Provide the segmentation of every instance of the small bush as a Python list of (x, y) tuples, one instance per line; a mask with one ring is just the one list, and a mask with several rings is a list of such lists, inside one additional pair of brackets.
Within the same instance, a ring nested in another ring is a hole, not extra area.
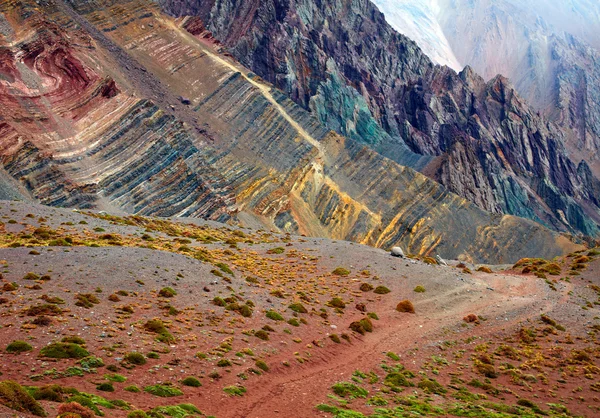
[(362, 283), (359, 288), (360, 290), (364, 292), (368, 292), (374, 289), (374, 288), (375, 287), (368, 283)]
[(6, 351), (9, 353), (21, 353), (29, 351), (30, 351), (34, 348), (31, 345), (24, 341), (18, 340), (12, 342), (6, 347)]
[(328, 337), (335, 343), (339, 344), (342, 342), (337, 334), (332, 334)]
[(327, 303), (328, 306), (341, 309), (344, 309), (346, 306), (345, 302), (340, 298), (338, 297), (334, 297), (328, 302)]
[(85, 345), (86, 343), (84, 339), (78, 336), (66, 336), (61, 339), (61, 342), (66, 343), (71, 343), (81, 345)]
[(231, 396), (243, 396), (247, 391), (247, 389), (243, 386), (228, 386), (223, 388), (223, 391)]
[(153, 395), (161, 397), (171, 397), (183, 395), (183, 392), (179, 389), (171, 385), (167, 384), (156, 384), (158, 385), (145, 386), (144, 391)]
[(131, 385), (126, 387), (125, 386), (124, 390), (133, 393), (137, 393), (141, 392), (141, 391), (138, 386), (134, 385)]
[(384, 286), (377, 286), (374, 291), (374, 293), (379, 294), (387, 294), (391, 292), (390, 289)]
[(80, 359), (86, 357), (90, 355), (90, 353), (78, 344), (68, 343), (56, 342), (42, 348), (40, 352), (40, 356), (44, 357), (64, 359), (69, 358)]
[(39, 305), (33, 306), (26, 310), (26, 314), (29, 316), (38, 316), (42, 315), (51, 316), (57, 316), (62, 314), (62, 310), (57, 306), (53, 304), (43, 304)]
[(199, 387), (203, 385), (201, 383), (197, 378), (193, 377), (187, 377), (181, 381), (182, 384), (186, 386), (195, 387)]
[(149, 418), (149, 417), (144, 411), (140, 410), (135, 410), (128, 413), (127, 418)]
[(424, 293), (426, 290), (423, 286), (419, 285), (414, 288), (414, 292), (419, 293)]
[(440, 383), (435, 380), (431, 379), (424, 378), (419, 382), (417, 386), (424, 391), (428, 393), (442, 395), (446, 393), (447, 391)]
[(96, 389), (100, 391), (110, 392), (114, 392), (115, 389), (114, 388), (113, 384), (108, 382), (104, 382), (106, 383), (102, 383), (96, 386)]
[(59, 405), (58, 409), (59, 417), (79, 418), (95, 418), (95, 413), (90, 409), (84, 406), (77, 402), (70, 402)]
[(400, 357), (395, 353), (391, 352), (387, 352), (386, 355), (388, 357), (394, 361), (400, 361)]
[(266, 331), (261, 329), (261, 330), (256, 331), (254, 334), (254, 336), (262, 340), (267, 341), (269, 340), (269, 333)]
[(279, 321), (283, 321), (284, 319), (284, 317), (280, 314), (277, 312), (273, 310), (270, 310), (266, 312), (266, 317), (272, 320)]
[(77, 294), (76, 297), (76, 301), (75, 305), (78, 306), (83, 307), (88, 309), (93, 307), (95, 304), (99, 304), (100, 300), (93, 294)]
[(305, 306), (301, 303), (297, 302), (299, 303), (293, 303), (288, 306), (289, 309), (295, 312), (300, 313), (307, 313), (308, 311)]
[(109, 294), (108, 300), (112, 302), (117, 302), (121, 301), (121, 300), (117, 294), (111, 294), (110, 296)]
[(80, 360), (79, 364), (85, 369), (90, 369), (94, 368), (103, 367), (104, 363), (102, 359), (98, 357), (93, 356), (89, 356)]
[(351, 273), (350, 272), (348, 269), (341, 267), (339, 267), (332, 271), (333, 276), (334, 275), (341, 276), (347, 276)]
[(0, 404), (17, 411), (21, 412), (30, 413), (37, 416), (45, 417), (47, 414), (38, 402), (19, 384), (13, 381), (2, 381), (0, 384)]
[(262, 360), (257, 360), (255, 364), (258, 368), (266, 372), (267, 370), (268, 372), (269, 368), (266, 362)]
[(415, 313), (415, 310), (413, 305), (411, 301), (407, 300), (403, 300), (397, 304), (396, 310), (399, 312), (404, 313)]
[(40, 279), (40, 276), (32, 272), (30, 272), (26, 274), (25, 275), (23, 278), (25, 280), (36, 280)]
[(166, 343), (170, 343), (175, 341), (174, 337), (173, 337), (160, 319), (153, 319), (145, 322), (144, 328), (146, 331), (158, 334), (158, 341)]
[(218, 367), (230, 367), (232, 364), (230, 360), (226, 359), (222, 359), (218, 361), (217, 364)]
[(351, 399), (358, 398), (366, 398), (368, 394), (368, 391), (351, 383), (347, 382), (340, 382), (333, 385), (331, 389), (338, 396)]
[(167, 298), (171, 298), (177, 295), (177, 292), (173, 289), (170, 287), (163, 287), (159, 292), (159, 296)]
[(130, 364), (135, 365), (142, 365), (146, 364), (147, 361), (143, 354), (142, 354), (138, 352), (129, 352), (131, 353), (127, 353), (124, 357), (124, 361), (125, 361)]
[(128, 379), (124, 376), (119, 374), (113, 373), (115, 374), (110, 374), (104, 375), (105, 379), (106, 379), (112, 382), (116, 382), (121, 383), (126, 381)]

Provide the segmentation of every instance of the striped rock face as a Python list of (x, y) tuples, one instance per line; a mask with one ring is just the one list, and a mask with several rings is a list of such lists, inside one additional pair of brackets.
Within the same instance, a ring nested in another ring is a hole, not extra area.
[(28, 0), (18, 3), (0, 0), (0, 102), (0, 129), (1, 187), (16, 189), (22, 196), (51, 205), (116, 210), (144, 215), (201, 217), (221, 221), (229, 220), (301, 234), (349, 240), (384, 248), (399, 245), (409, 253), (432, 254), (491, 263), (510, 262), (525, 256), (552, 257), (578, 247), (565, 238), (532, 221), (512, 216), (488, 213), (425, 176), (382, 156), (362, 143), (325, 128), (320, 120), (229, 56), (197, 18), (170, 18), (147, 0), (39, 4)]

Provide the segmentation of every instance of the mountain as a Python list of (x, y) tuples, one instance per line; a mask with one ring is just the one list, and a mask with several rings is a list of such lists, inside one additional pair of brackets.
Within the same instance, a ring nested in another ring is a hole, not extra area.
[(48, 205), (159, 216), (181, 216), (233, 222), (302, 234), (348, 240), (384, 248), (402, 244), (407, 252), (490, 262), (512, 262), (524, 256), (554, 257), (577, 248), (571, 241), (529, 220), (485, 212), (425, 176), (385, 158), (356, 141), (325, 129), (318, 119), (230, 57), (197, 18), (172, 19), (161, 12), (156, 4), (143, 0), (115, 3), (105, 2), (0, 3), (3, 18), (1, 135), (2, 189)]
[[(559, 0), (550, 2), (539, 0), (520, 2), (512, 0), (484, 0), (475, 2), (456, 0), (392, 1), (374, 0), (394, 28), (414, 39), (434, 61), (440, 64), (449, 64), (456, 70), (468, 65), (488, 80), (501, 73), (513, 82), (517, 91), (537, 109), (564, 128), (567, 149), (575, 163), (584, 159), (596, 176), (600, 175), (600, 116), (597, 105), (600, 95), (599, 49), (600, 45), (600, 6), (598, 2), (582, 0)], [(455, 60), (461, 64), (457, 66), (451, 64)]]
[(485, 83), (470, 67), (458, 74), (447, 67), (435, 66), (414, 42), (394, 31), (376, 7), (368, 1), (344, 1), (332, 2), (288, 0), (275, 1), (241, 0), (164, 0), (160, 5), (174, 16), (197, 15), (216, 39), (243, 64), (288, 94), (294, 101), (317, 117), (324, 126), (367, 145), (386, 157), (419, 170), (460, 196), (488, 211), (527, 217), (557, 230), (596, 236), (600, 219), (597, 178), (585, 162), (578, 163), (570, 158), (566, 147), (568, 132), (538, 113), (521, 98), (506, 78), (499, 76)]

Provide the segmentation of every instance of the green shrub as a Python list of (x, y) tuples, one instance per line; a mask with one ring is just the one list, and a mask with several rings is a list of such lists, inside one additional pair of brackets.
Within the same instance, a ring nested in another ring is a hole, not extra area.
[(360, 290), (364, 292), (368, 292), (374, 289), (374, 288), (371, 284), (367, 283), (362, 283), (359, 288)]
[(129, 352), (131, 353), (127, 353), (124, 357), (124, 360), (128, 363), (134, 365), (142, 365), (146, 364), (147, 361), (143, 354), (142, 354), (138, 352)]
[(161, 356), (157, 353), (155, 352), (149, 352), (146, 356), (147, 358), (154, 359), (159, 359), (160, 357)]
[(446, 393), (447, 391), (442, 385), (435, 380), (431, 379), (424, 378), (418, 383), (417, 387), (428, 393), (442, 395)]
[(340, 382), (333, 385), (332, 388), (333, 392), (338, 396), (345, 398), (347, 397), (351, 399), (358, 398), (366, 398), (368, 394), (368, 391), (351, 383), (347, 382)]
[(114, 373), (112, 374), (108, 374), (104, 375), (104, 378), (110, 381), (115, 382), (121, 383), (126, 381), (128, 379), (124, 376), (119, 374)]
[(388, 357), (392, 360), (395, 361), (400, 361), (400, 357), (395, 353), (391, 352), (387, 352), (386, 355)]
[(341, 309), (344, 309), (346, 306), (345, 302), (340, 298), (338, 297), (334, 297), (328, 302), (327, 303), (328, 306)]
[(169, 298), (173, 297), (177, 295), (177, 293), (175, 290), (170, 287), (163, 287), (159, 292), (159, 296), (167, 298)]
[(270, 310), (266, 312), (266, 317), (273, 320), (278, 321), (283, 321), (284, 319), (284, 317), (280, 314), (277, 312), (273, 310)]
[(161, 397), (171, 397), (183, 395), (183, 392), (179, 389), (169, 384), (159, 384), (155, 385), (147, 386), (144, 389), (145, 392)]
[(66, 336), (61, 339), (61, 342), (66, 343), (71, 343), (81, 345), (85, 345), (86, 343), (84, 339), (78, 336)]
[(109, 382), (105, 382), (96, 386), (96, 389), (100, 391), (110, 392), (114, 392), (115, 389), (114, 388), (113, 384)]
[(203, 385), (201, 383), (197, 378), (193, 377), (187, 377), (181, 381), (182, 384), (186, 386), (195, 387), (199, 387)]
[(415, 386), (408, 378), (405, 374), (398, 372), (388, 373), (384, 381), (384, 384), (392, 388), (403, 387), (410, 387)]
[(75, 298), (76, 298), (76, 302), (75, 305), (78, 306), (83, 307), (88, 309), (93, 307), (95, 304), (99, 304), (100, 300), (93, 294), (77, 294)]
[(262, 360), (257, 360), (255, 364), (258, 368), (266, 372), (267, 370), (268, 372), (269, 368), (266, 362)]
[(98, 357), (93, 356), (89, 356), (80, 360), (79, 364), (85, 369), (90, 369), (94, 368), (103, 367), (104, 363), (102, 359)]
[(226, 359), (221, 359), (217, 362), (217, 366), (220, 367), (230, 367), (232, 364), (230, 360)]
[(341, 267), (339, 267), (332, 271), (333, 276), (334, 275), (341, 276), (347, 276), (351, 273), (350, 272), (348, 269)]
[(134, 385), (132, 385), (125, 387), (124, 390), (130, 392), (134, 393), (138, 393), (141, 392), (141, 391), (138, 386)]
[(269, 340), (269, 333), (266, 331), (261, 329), (261, 330), (256, 331), (254, 334), (254, 336), (262, 340), (267, 341)]
[(145, 322), (144, 328), (146, 331), (154, 333), (158, 335), (157, 340), (161, 342), (167, 343), (171, 343), (175, 341), (175, 339), (165, 326), (163, 322), (159, 319), (153, 319)]
[(414, 292), (419, 293), (424, 293), (426, 290), (423, 286), (419, 285), (414, 288)]
[(9, 353), (20, 353), (30, 351), (34, 348), (31, 345), (24, 341), (18, 340), (12, 342), (6, 347), (6, 351)]
[(231, 396), (243, 396), (243, 394), (247, 392), (247, 389), (243, 386), (228, 386), (223, 388), (223, 391)]
[(78, 344), (68, 343), (56, 342), (42, 348), (40, 352), (40, 356), (44, 357), (64, 359), (69, 358), (80, 359), (86, 357), (90, 355), (90, 353)]
[(153, 409), (149, 413), (152, 418), (164, 417), (165, 415), (171, 417), (175, 418), (196, 417), (204, 416), (200, 410), (194, 405), (190, 404), (181, 404), (177, 405), (160, 406)]
[(149, 418), (149, 417), (144, 411), (140, 410), (135, 410), (128, 413), (127, 418)]
[(269, 254), (281, 254), (286, 250), (282, 247), (277, 247), (275, 248), (270, 249), (266, 252)]
[(32, 272), (28, 272), (23, 278), (25, 280), (37, 280), (41, 277), (40, 276)]
[(295, 312), (300, 313), (308, 313), (308, 311), (305, 306), (301, 303), (297, 302), (298, 303), (293, 303), (288, 306), (289, 309)]
[(19, 412), (30, 413), (37, 416), (45, 417), (47, 415), (42, 407), (27, 391), (27, 390), (17, 383), (13, 381), (2, 381), (0, 384), (0, 404)]
[(328, 336), (333, 342), (338, 344), (342, 342), (337, 334), (332, 334)]
[(222, 271), (233, 276), (234, 274), (234, 273), (229, 267), (227, 264), (220, 262), (221, 263), (216, 263), (215, 266), (219, 268)]
[(387, 287), (383, 286), (377, 286), (374, 291), (374, 293), (379, 294), (387, 294), (391, 292)]

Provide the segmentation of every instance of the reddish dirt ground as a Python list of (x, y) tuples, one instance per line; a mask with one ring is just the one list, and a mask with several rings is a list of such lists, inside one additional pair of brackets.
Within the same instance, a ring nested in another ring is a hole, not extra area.
[[(120, 399), (145, 412), (160, 405), (194, 403), (204, 414), (223, 417), (333, 416), (314, 407), (319, 404), (337, 405), (330, 388), (338, 381), (352, 382), (354, 371), (379, 374), (379, 382), (359, 382), (372, 396), (398, 402), (381, 382), (386, 377), (381, 365), (402, 365), (415, 374), (415, 385), (422, 377), (434, 378), (449, 391), (442, 396), (408, 386), (398, 396), (413, 396), (432, 405), (444, 406), (456, 401), (456, 392), (462, 387), (486, 401), (512, 405), (525, 398), (553, 413), (548, 404), (561, 404), (570, 411), (565, 416), (598, 416), (600, 404), (597, 391), (599, 348), (597, 336), (600, 326), (598, 309), (600, 258), (592, 255), (578, 271), (570, 269), (579, 253), (558, 261), (561, 273), (544, 279), (518, 270), (491, 274), (479, 272), (468, 274), (455, 266), (432, 266), (416, 260), (394, 258), (384, 251), (350, 243), (278, 235), (263, 231), (235, 230), (218, 224), (187, 220), (176, 234), (164, 225), (129, 225), (120, 218), (103, 217), (19, 203), (1, 202), (0, 212), (3, 228), (0, 246), (1, 285), (16, 282), (18, 289), (0, 292), (0, 380), (14, 380), (29, 387), (56, 384), (113, 400)], [(65, 377), (66, 369), (79, 366), (75, 359), (58, 360), (40, 357), (40, 348), (71, 334), (84, 338), (85, 348), (128, 379), (114, 385), (114, 393), (96, 390), (108, 372), (105, 367), (81, 376)], [(26, 309), (43, 303), (42, 295), (57, 296), (65, 301), (49, 326), (35, 326)], [(181, 389), (184, 395), (168, 398), (123, 390), (129, 385), (146, 386), (166, 381)], [(146, 320), (160, 317), (176, 340), (165, 345), (143, 327)], [(251, 318), (212, 304), (213, 297), (233, 297), (240, 303), (252, 302)], [(355, 305), (361, 304), (377, 315), (373, 331), (361, 335), (349, 329), (349, 324), (366, 316)], [(130, 351), (159, 353), (159, 359), (147, 359), (147, 364), (131, 368), (121, 359)], [(486, 379), (477, 368), (481, 361), (490, 361), (498, 375), (487, 380), (492, 387), (474, 387), (469, 381)], [(33, 350), (19, 354), (6, 353), (3, 348), (16, 339), (31, 343)], [(368, 414), (375, 410), (365, 399), (354, 399), (345, 407)], [(59, 245), (38, 237), (40, 227), (54, 231), (50, 239), (69, 238), (73, 245)], [(100, 301), (89, 308), (75, 305), (77, 294), (94, 294)], [(405, 298), (413, 302), (416, 314), (396, 312), (396, 304)], [(389, 294), (359, 291), (361, 283), (389, 287)], [(242, 384), (247, 391), (243, 396), (229, 396), (222, 388)], [(181, 386), (180, 381), (187, 376), (198, 377), (203, 387)], [(128, 410), (99, 408), (109, 417), (127, 417)], [(254, 332), (267, 325), (271, 329), (268, 342), (255, 337)], [(40, 401), (51, 417), (56, 416), (58, 402)], [(172, 298), (160, 297), (157, 292), (167, 285), (178, 291)], [(337, 295), (347, 304), (344, 310), (326, 306)], [(287, 306), (300, 301), (309, 312), (294, 314)], [(24, 280), (27, 272), (50, 276), (50, 280)], [(264, 316), (269, 309), (280, 313), (286, 321), (275, 321)], [(254, 361), (261, 359), (270, 367), (266, 373), (258, 371)], [(330, 334), (350, 336), (338, 344), (329, 339)], [(479, 316), (477, 323), (467, 323), (462, 319), (470, 313)], [(531, 330), (533, 341), (524, 342), (521, 329)], [(349, 270), (348, 276), (332, 274), (338, 266)], [(108, 300), (109, 295), (123, 290), (118, 302)], [(509, 358), (501, 350), (508, 345), (516, 350)], [(192, 256), (198, 251), (209, 257), (207, 262)], [(284, 322), (293, 319), (304, 321), (297, 326)], [(541, 315), (556, 321), (553, 326), (543, 321)], [(0, 409), (0, 416), (16, 416), (11, 412)], [(389, 351), (398, 354), (399, 361), (386, 356)], [(225, 358), (231, 363), (221, 368), (217, 363)], [(424, 286), (425, 293), (414, 292), (415, 286)], [(233, 274), (217, 267), (224, 262)], [(7, 249), (17, 241), (25, 246)]]

